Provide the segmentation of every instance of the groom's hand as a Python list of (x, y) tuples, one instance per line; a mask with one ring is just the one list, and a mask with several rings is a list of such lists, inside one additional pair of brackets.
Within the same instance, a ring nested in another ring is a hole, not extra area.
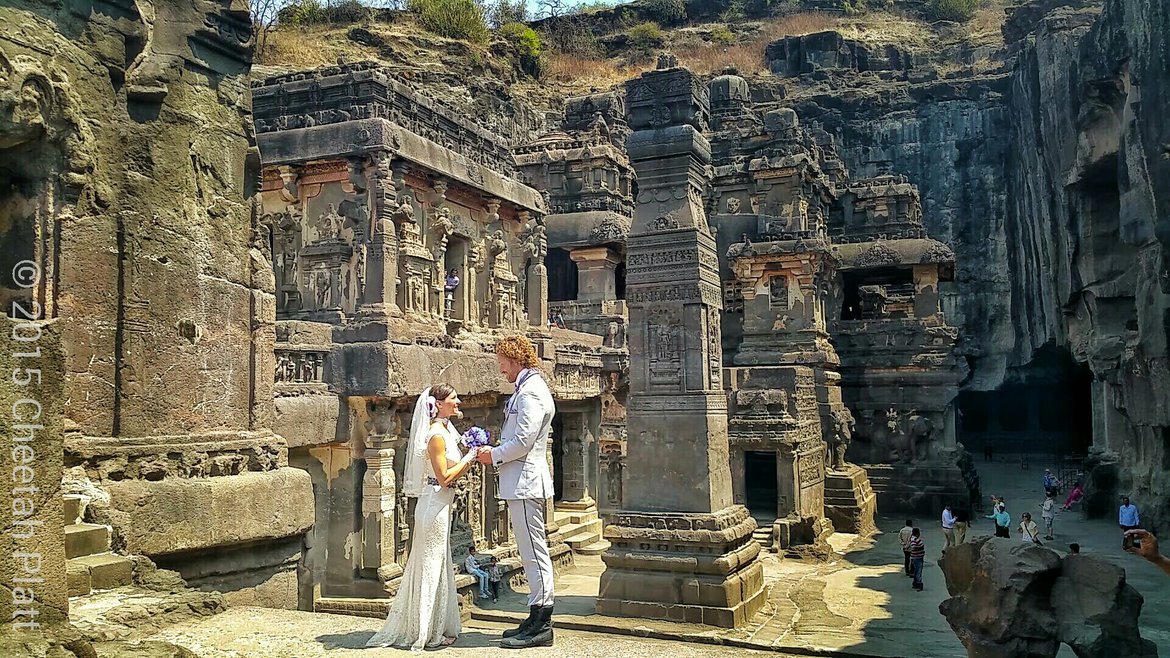
[(491, 449), (486, 447), (481, 447), (478, 451), (476, 458), (478, 462), (487, 465), (492, 464)]

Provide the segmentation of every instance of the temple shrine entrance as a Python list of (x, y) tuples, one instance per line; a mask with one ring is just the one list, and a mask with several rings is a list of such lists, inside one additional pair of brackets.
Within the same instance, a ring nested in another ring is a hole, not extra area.
[(576, 300), (578, 295), (578, 269), (576, 264), (572, 261), (568, 250), (561, 248), (550, 248), (544, 262), (548, 271), (548, 298), (550, 302), (569, 301)]
[(745, 456), (745, 502), (752, 515), (758, 519), (762, 518), (771, 520), (776, 518), (778, 491), (776, 454), (772, 452), (746, 451)]

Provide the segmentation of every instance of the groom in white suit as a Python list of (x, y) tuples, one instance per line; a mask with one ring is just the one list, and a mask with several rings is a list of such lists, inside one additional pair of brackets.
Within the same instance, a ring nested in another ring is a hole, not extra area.
[(530, 341), (521, 335), (502, 339), (495, 347), (501, 372), (517, 388), (505, 407), (505, 418), (500, 437), (500, 445), (491, 449), (482, 449), (476, 458), (482, 463), (499, 467), (499, 497), (507, 501), (511, 524), (530, 589), (528, 618), (517, 628), (503, 632), (502, 647), (521, 648), (553, 645), (552, 625), (554, 572), (545, 529), (545, 500), (553, 495), (553, 483), (546, 457), (555, 408), (551, 391), (538, 370), (539, 360)]

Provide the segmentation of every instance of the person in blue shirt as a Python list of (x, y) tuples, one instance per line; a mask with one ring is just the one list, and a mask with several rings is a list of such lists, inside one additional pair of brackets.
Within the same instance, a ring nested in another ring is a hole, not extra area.
[(1055, 495), (1057, 487), (1057, 481), (1055, 477), (1051, 472), (1050, 469), (1045, 469), (1045, 473), (1043, 479), (1043, 485), (1046, 493), (1051, 493)]
[(1140, 528), (1140, 517), (1139, 512), (1136, 506), (1132, 505), (1128, 497), (1122, 497), (1122, 504), (1119, 509), (1119, 525), (1123, 533)]
[(995, 536), (998, 537), (1010, 538), (1010, 527), (1011, 519), (1003, 503), (996, 506), (994, 512), (986, 517), (995, 521)]

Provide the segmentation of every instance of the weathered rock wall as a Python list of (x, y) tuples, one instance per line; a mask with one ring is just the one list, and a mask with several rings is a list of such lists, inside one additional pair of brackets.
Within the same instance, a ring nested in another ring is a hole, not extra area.
[(1170, 519), (1165, 493), (1170, 490), (1170, 403), (1167, 333), (1170, 322), (1170, 258), (1170, 125), (1164, 118), (1170, 103), (1170, 6), (1158, 0), (1107, 0), (1102, 6), (1054, 8), (1037, 20), (1032, 33), (1015, 46), (1019, 54), (1007, 100), (1010, 129), (1005, 181), (1009, 200), (1006, 208), (1007, 270), (1013, 274), (1009, 298), (1013, 341), (1008, 361), (1025, 364), (1045, 344), (1067, 345), (1077, 360), (1087, 362), (1094, 374), (1094, 446), (1119, 454), (1119, 488), (1144, 503), (1145, 523), (1162, 528)]
[(1003, 97), (1007, 80), (1001, 74), (962, 80), (944, 81), (881, 80), (875, 76), (852, 89), (822, 89), (811, 93), (794, 88), (784, 103), (796, 110), (803, 123), (818, 122), (834, 139), (852, 180), (886, 174), (903, 174), (920, 189), (924, 225), (929, 235), (950, 245), (956, 253), (956, 282), (941, 286), (943, 309), (949, 322), (962, 327), (959, 352), (971, 359), (972, 379), (966, 385), (989, 390), (1001, 383), (1007, 365), (1011, 334), (1007, 293), (1010, 276), (1003, 266), (1007, 257), (1004, 216), (1007, 193), (1003, 178), (1003, 163), (1009, 146), (1005, 139), (1007, 120)]
[[(0, 7), (5, 39), (0, 42), (0, 264), (7, 273), (20, 258), (34, 261), (43, 275), (29, 293), (0, 279), (0, 300), (28, 297), (59, 323), (64, 359), (65, 465), (81, 467), (92, 481), (112, 494), (109, 508), (92, 507), (92, 520), (113, 525), (114, 547), (157, 557), (192, 577), (215, 572), (217, 589), (233, 590), (271, 582), (279, 592), (262, 603), (295, 607), (289, 573), (300, 552), (300, 538), (312, 523), (310, 478), (288, 467), (286, 443), (272, 433), (275, 313), (272, 267), (254, 237), (260, 166), (252, 125), (248, 74), (252, 58), (251, 24), (246, 4), (237, 0), (68, 2), (16, 2)], [(219, 556), (226, 547), (292, 543), (281, 565), (258, 563), (243, 552), (231, 565)], [(255, 500), (306, 500), (279, 510), (257, 508)]]

